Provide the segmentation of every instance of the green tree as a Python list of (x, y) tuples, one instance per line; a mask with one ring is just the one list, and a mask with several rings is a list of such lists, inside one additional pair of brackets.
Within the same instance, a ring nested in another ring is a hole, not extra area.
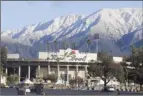
[(0, 58), (1, 56), (1, 63), (4, 64), (6, 63), (7, 57), (7, 48), (5, 46), (1, 46), (3, 47), (0, 47), (1, 53)]
[(133, 73), (132, 78), (135, 83), (136, 83), (140, 84), (140, 88), (142, 91), (143, 79), (143, 47), (137, 48), (133, 45), (132, 48), (132, 54), (130, 58), (131, 58), (131, 60), (132, 64), (131, 62), (132, 70), (132, 75)]
[(4, 74), (3, 73), (3, 67), (6, 67), (7, 54), (7, 47), (3, 46), (1, 46), (0, 49), (1, 53), (0, 57), (1, 61), (0, 68), (0, 73)]
[(69, 84), (73, 87), (75, 84), (82, 85), (83, 85), (83, 78), (82, 78), (78, 76), (76, 78), (72, 78), (69, 80)]
[(16, 75), (13, 75), (7, 76), (7, 84), (15, 84), (19, 82), (19, 76), (15, 74)]
[(82, 78), (78, 76), (76, 79), (78, 80), (76, 80), (78, 84), (79, 85), (83, 85), (83, 78)]
[(93, 63), (89, 65), (88, 69), (88, 73), (91, 77), (95, 77), (99, 76), (104, 82), (104, 89), (106, 89), (108, 82), (115, 77), (120, 81), (123, 79), (123, 74), (122, 70), (123, 70), (122, 66), (119, 64), (114, 64), (113, 59), (113, 58), (110, 54), (103, 52), (99, 52), (98, 55), (98, 61), (100, 62), (96, 62), (94, 65)]
[(75, 78), (74, 80), (73, 78), (69, 80), (69, 83), (73, 88), (75, 83), (76, 84)]

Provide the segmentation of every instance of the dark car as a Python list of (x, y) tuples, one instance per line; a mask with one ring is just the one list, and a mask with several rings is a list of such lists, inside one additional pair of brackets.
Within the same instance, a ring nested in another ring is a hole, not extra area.
[(30, 90), (29, 86), (27, 86), (23, 84), (20, 85), (16, 88), (18, 93), (18, 95), (25, 95), (30, 92)]
[(38, 84), (35, 86), (35, 90), (38, 95), (44, 95), (45, 94), (44, 90), (44, 86), (41, 82), (41, 84)]
[(16, 85), (15, 84), (11, 84), (10, 83), (9, 88), (16, 88)]
[(30, 87), (31, 91), (32, 92), (36, 92), (36, 84)]
[(22, 86), (19, 87), (15, 89), (17, 89), (17, 94), (20, 95), (26, 95), (25, 88)]
[(104, 92), (115, 92), (117, 90), (113, 87), (107, 87), (101, 90)]

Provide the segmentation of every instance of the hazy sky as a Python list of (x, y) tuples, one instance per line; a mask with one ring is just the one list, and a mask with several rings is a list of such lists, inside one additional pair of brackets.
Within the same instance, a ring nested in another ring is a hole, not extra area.
[(98, 10), (104, 8), (142, 8), (142, 1), (1, 1), (1, 25), (2, 31), (9, 29), (15, 29), (23, 27), (27, 25), (34, 24), (41, 22), (47, 21), (55, 18), (61, 16), (65, 16), (69, 14), (90, 14), (97, 11)]

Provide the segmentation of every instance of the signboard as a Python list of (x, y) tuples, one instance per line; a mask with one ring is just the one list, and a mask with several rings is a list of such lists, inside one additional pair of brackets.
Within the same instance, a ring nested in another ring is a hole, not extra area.
[(19, 57), (19, 54), (7, 54), (7, 58), (10, 59), (19, 59), (20, 55)]
[(47, 59), (48, 56), (48, 60), (51, 61), (66, 62), (87, 62), (91, 61), (95, 60), (93, 61), (97, 60), (97, 54), (95, 53), (79, 53), (78, 50), (74, 50), (69, 49), (65, 50), (61, 50), (57, 53), (51, 52), (52, 53), (43, 52), (39, 52), (39, 59)]

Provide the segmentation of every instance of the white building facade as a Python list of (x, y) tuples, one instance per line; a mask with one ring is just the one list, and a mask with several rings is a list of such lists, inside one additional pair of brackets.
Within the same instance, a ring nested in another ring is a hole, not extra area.
[[(82, 80), (86, 80), (87, 71), (88, 63), (97, 61), (97, 53), (84, 53), (80, 52), (77, 50), (68, 49), (66, 50), (61, 49), (61, 50), (58, 51), (60, 52), (39, 52), (38, 59), (43, 60), (47, 60), (51, 62), (58, 62), (63, 63), (61, 62), (66, 62), (66, 65), (62, 66), (64, 65), (58, 65), (59, 64), (58, 63), (54, 65), (57, 65), (55, 68), (51, 68), (51, 66), (48, 66), (48, 68), (49, 72), (47, 73), (54, 73), (58, 75), (58, 79), (60, 79), (60, 76), (64, 74), (68, 75), (67, 76), (67, 81), (68, 79), (67, 83), (68, 83), (70, 78), (75, 78), (76, 76), (75, 74), (80, 77), (84, 79)], [(113, 61), (117, 63), (122, 62), (123, 58), (121, 57), (113, 57)], [(46, 69), (43, 68), (43, 73), (42, 71), (41, 73), (41, 75), (43, 75), (47, 72), (45, 71), (44, 70), (48, 70), (45, 68)], [(76, 64), (75, 66), (74, 66), (70, 64), (72, 62)], [(84, 65), (80, 64), (80, 65), (77, 63), (84, 63)], [(40, 69), (42, 70), (42, 68)]]
[[(58, 51), (60, 52), (39, 52), (38, 59), (43, 60), (48, 60), (50, 62), (60, 62), (60, 63), (64, 62), (67, 64), (63, 65), (58, 64), (54, 64), (57, 65), (56, 68), (51, 68), (50, 64), (48, 67), (49, 72), (47, 73), (54, 73), (58, 75), (58, 79), (60, 79), (63, 74), (68, 75), (66, 76), (65, 76), (68, 84), (70, 78), (74, 78), (76, 77), (75, 74), (77, 74), (77, 76), (82, 78), (84, 79), (86, 78), (88, 63), (92, 61), (97, 61), (97, 54), (95, 53), (81, 53), (77, 50), (68, 49), (66, 50), (61, 49), (61, 50)], [(81, 64), (79, 65), (78, 63), (86, 63), (86, 65), (81, 65)], [(76, 64), (74, 66), (70, 64), (72, 63), (71, 62)], [(46, 71), (45, 72), (43, 68), (43, 72), (40, 74), (46, 73)], [(44, 69), (46, 70), (46, 68)]]
[[(87, 80), (88, 70), (89, 63), (93, 63), (97, 61), (97, 53), (86, 53), (80, 52), (77, 50), (73, 50), (69, 48), (65, 50), (62, 49), (58, 51), (60, 52), (39, 52), (38, 55), (38, 59), (34, 60), (31, 60), (19, 59), (19, 54), (8, 54), (8, 59), (15, 59), (14, 61), (10, 60), (8, 61), (10, 68), (14, 68), (16, 67), (18, 71), (17, 71), (20, 78), (19, 77), (19, 80), (25, 76), (29, 79), (32, 78), (43, 77), (49, 74), (56, 74), (58, 78), (58, 82), (60, 80), (66, 83), (67, 84), (69, 84), (69, 80), (78, 76), (79, 77), (80, 77), (85, 81)], [(122, 62), (123, 58), (121, 57), (113, 57), (113, 61), (118, 63), (121, 62)], [(6, 69), (6, 75), (7, 73), (7, 67)], [(13, 64), (14, 66), (14, 67), (12, 66)], [(24, 69), (25, 67), (27, 69)], [(32, 71), (33, 69), (34, 71)], [(14, 71), (13, 73), (15, 73)], [(34, 72), (34, 74), (32, 73)], [(24, 70), (24, 73), (23, 71)], [(62, 78), (63, 77), (65, 78)]]

